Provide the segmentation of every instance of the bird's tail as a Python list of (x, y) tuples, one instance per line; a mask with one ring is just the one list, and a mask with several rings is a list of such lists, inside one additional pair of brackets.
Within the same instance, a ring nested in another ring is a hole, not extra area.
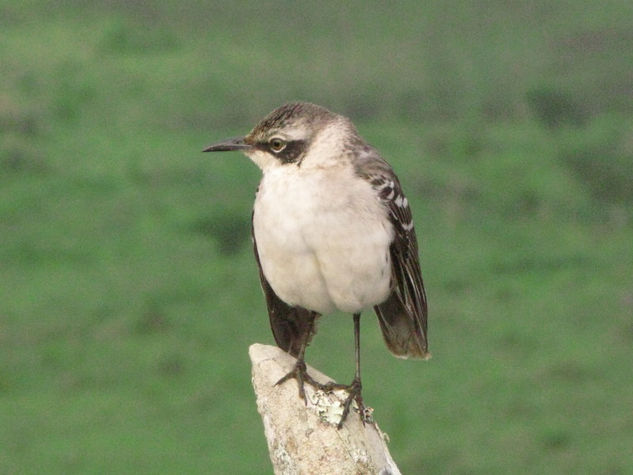
[(416, 316), (414, 312), (408, 310), (395, 291), (389, 297), (384, 303), (373, 307), (378, 317), (385, 342), (389, 350), (396, 356), (400, 358), (412, 358), (427, 359), (431, 356), (428, 350), (425, 325), (422, 324), (421, 319)]

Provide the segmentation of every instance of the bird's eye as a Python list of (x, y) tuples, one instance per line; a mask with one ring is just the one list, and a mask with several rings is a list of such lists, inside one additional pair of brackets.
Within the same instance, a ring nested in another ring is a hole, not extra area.
[(278, 152), (282, 151), (286, 146), (286, 142), (282, 139), (277, 137), (274, 137), (269, 140), (269, 145), (272, 151), (277, 153)]

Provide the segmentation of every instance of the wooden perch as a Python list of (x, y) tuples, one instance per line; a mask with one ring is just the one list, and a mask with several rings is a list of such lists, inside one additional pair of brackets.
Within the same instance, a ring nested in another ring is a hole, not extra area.
[[(325, 393), (305, 384), (307, 404), (298, 396), (297, 380), (290, 380), (278, 386), (274, 384), (293, 368), (296, 360), (277, 347), (253, 343), (249, 349), (249, 354), (252, 364), (252, 382), (256, 394), (258, 410), (262, 418), (270, 455), (275, 474), (401, 474), (390, 455), (385, 442), (385, 436), (374, 422), (363, 424), (355, 407), (350, 413), (342, 428), (337, 429), (347, 392), (341, 390)], [(327, 383), (332, 379), (308, 366), (308, 373), (320, 383)]]

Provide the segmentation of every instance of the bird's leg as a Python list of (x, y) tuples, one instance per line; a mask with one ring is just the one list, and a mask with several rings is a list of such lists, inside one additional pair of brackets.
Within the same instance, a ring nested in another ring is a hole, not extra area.
[(324, 385), (318, 382), (308, 374), (304, 358), (306, 348), (312, 332), (312, 327), (314, 324), (314, 317), (311, 323), (310, 321), (309, 329), (304, 334), (294, 368), (284, 376), (276, 382), (275, 386), (279, 385), (293, 378), (297, 380), (300, 398), (307, 404), (307, 401), (305, 396), (304, 383), (307, 383), (318, 389), (324, 390)]
[(349, 393), (344, 403), (344, 407), (342, 415), (337, 428), (341, 429), (349, 413), (352, 402), (356, 400), (360, 414), (361, 420), (364, 425), (367, 419), (366, 412), (361, 393), (362, 389), (360, 365), (360, 313), (353, 314), (354, 326), (355, 354), (355, 360), (356, 366), (354, 379), (349, 385), (345, 385), (334, 383), (329, 383), (323, 388), (329, 391), (336, 389), (344, 389)]

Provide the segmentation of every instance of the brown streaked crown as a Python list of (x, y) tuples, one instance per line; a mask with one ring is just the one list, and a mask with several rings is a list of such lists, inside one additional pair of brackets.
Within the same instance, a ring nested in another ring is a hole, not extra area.
[(311, 130), (316, 131), (329, 120), (335, 119), (336, 115), (325, 108), (311, 103), (303, 102), (291, 102), (283, 105), (273, 111), (258, 123), (252, 131), (247, 136), (250, 142), (255, 142), (264, 139), (273, 131), (278, 131), (290, 126), (298, 126), (305, 124), (309, 126)]

